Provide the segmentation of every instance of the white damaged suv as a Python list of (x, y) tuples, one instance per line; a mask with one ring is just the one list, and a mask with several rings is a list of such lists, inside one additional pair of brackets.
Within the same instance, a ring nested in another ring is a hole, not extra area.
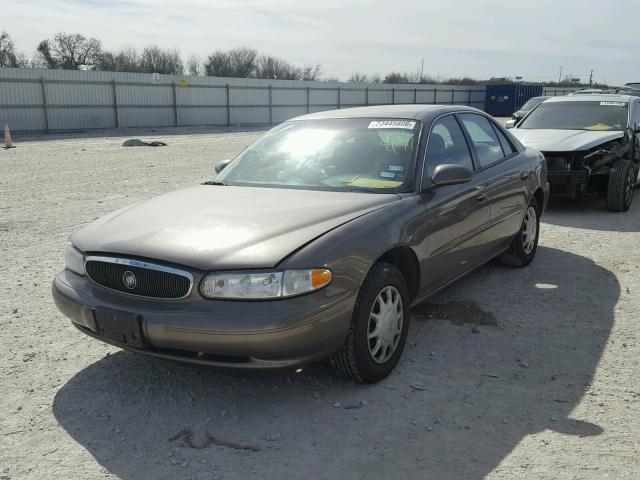
[(556, 97), (549, 99), (535, 108), (511, 131), (524, 145), (541, 151), (546, 158), (552, 194), (569, 196), (575, 198), (587, 192), (606, 196), (607, 209), (617, 212), (628, 211), (633, 199), (634, 189), (640, 178), (640, 97), (610, 94), (591, 94)]

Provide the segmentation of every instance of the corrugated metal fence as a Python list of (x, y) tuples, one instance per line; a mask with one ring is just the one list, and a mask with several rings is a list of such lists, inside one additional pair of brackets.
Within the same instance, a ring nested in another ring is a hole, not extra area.
[[(93, 72), (60, 70), (0, 68), (0, 125), (9, 124), (14, 131), (49, 131), (128, 127), (187, 126), (270, 125), (308, 112), (368, 105), (401, 104), (457, 104), (485, 108), (485, 86), (412, 85), (402, 84), (357, 84), (332, 82), (247, 79), (161, 75), (115, 72)], [(563, 95), (572, 89), (545, 89), (545, 95)]]
[(15, 131), (47, 131), (129, 127), (182, 126), (210, 125), (214, 126), (274, 124), (304, 113), (366, 105), (401, 104), (460, 104), (484, 108), (485, 88), (481, 86), (405, 85), (383, 84), (353, 84), (349, 83), (178, 76), (124, 73), (2, 68), (0, 72), (0, 125), (8, 124)]

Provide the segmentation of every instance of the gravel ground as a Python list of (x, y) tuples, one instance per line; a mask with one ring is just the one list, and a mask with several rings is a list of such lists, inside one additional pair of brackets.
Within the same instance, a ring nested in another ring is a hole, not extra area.
[[(136, 356), (81, 335), (56, 309), (50, 295), (50, 280), (63, 266), (62, 255), (66, 237), (80, 226), (112, 210), (207, 178), (215, 162), (232, 156), (258, 136), (256, 131), (167, 130), (16, 137), (17, 149), (0, 151), (0, 407), (0, 479), (242, 479), (255, 478), (374, 479), (632, 479), (640, 472), (640, 345), (638, 339), (640, 276), (640, 198), (628, 214), (608, 214), (600, 201), (553, 202), (544, 218), (538, 255), (530, 267), (520, 270), (489, 263), (414, 310), (408, 346), (395, 373), (376, 386), (358, 386), (338, 379), (322, 364), (298, 374), (227, 374)], [(167, 147), (120, 147), (124, 138), (166, 140)]]

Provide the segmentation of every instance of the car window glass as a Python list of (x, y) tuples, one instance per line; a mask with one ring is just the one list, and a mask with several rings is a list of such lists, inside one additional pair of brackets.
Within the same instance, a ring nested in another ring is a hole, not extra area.
[(500, 130), (500, 129), (494, 126), (494, 130), (498, 137), (503, 150), (504, 155), (507, 156), (511, 155), (515, 151), (511, 144), (506, 137)]
[(215, 179), (230, 185), (281, 188), (306, 188), (324, 190), (365, 191), (371, 193), (401, 191), (412, 186), (414, 168), (421, 125), (419, 121), (407, 119), (347, 118), (343, 119), (314, 119), (302, 121), (289, 121), (275, 128), (240, 154)]
[(455, 118), (451, 114), (435, 122), (429, 137), (426, 152), (426, 167), (424, 171), (424, 182), (428, 181), (432, 177), (435, 167), (442, 164), (457, 164), (473, 170), (472, 158), (465, 138), (461, 128)]
[(503, 150), (494, 130), (487, 119), (479, 115), (473, 114), (461, 114), (460, 118), (468, 133), (475, 147), (478, 157), (480, 167), (486, 167), (499, 160), (504, 157)]

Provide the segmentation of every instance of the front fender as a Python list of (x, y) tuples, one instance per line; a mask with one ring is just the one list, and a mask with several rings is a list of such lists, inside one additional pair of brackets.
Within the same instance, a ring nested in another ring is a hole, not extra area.
[(316, 267), (329, 268), (333, 273), (333, 280), (328, 293), (332, 295), (356, 289), (360, 287), (370, 269), (384, 253), (398, 246), (409, 246), (417, 254), (420, 246), (426, 239), (426, 226), (424, 205), (416, 195), (409, 195), (401, 201), (357, 218), (323, 235), (289, 257), (278, 266), (282, 268), (301, 269)]

